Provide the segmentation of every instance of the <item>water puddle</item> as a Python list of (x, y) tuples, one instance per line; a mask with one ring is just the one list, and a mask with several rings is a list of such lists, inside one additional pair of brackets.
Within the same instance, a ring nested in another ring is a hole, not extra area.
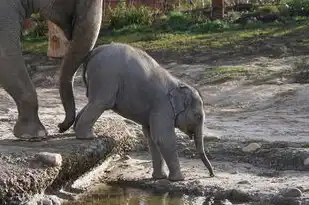
[[(189, 196), (184, 194), (178, 193), (161, 193), (150, 191), (141, 190), (133, 188), (124, 187), (116, 186), (106, 186), (104, 185), (86, 196), (82, 197), (79, 201), (69, 202), (64, 205), (103, 205), (101, 204), (108, 205), (230, 205), (234, 204), (227, 200), (217, 200), (212, 197), (205, 197)], [(237, 205), (248, 205), (252, 203), (243, 203)]]

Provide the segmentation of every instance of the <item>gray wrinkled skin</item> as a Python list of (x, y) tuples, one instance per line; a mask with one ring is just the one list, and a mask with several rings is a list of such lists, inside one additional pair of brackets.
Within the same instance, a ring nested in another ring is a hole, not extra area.
[(57, 24), (64, 32), (66, 36), (71, 42), (68, 50), (61, 65), (60, 90), (60, 95), (66, 114), (66, 118), (59, 126), (60, 132), (64, 132), (74, 123), (75, 117), (75, 105), (72, 87), (72, 82), (73, 76), (86, 55), (93, 48), (99, 33), (102, 15), (102, 0), (5, 0), (0, 0), (0, 84), (14, 100), (17, 106), (18, 112), (18, 119), (14, 128), (14, 135), (19, 138), (26, 139), (38, 138), (38, 139), (46, 137), (47, 133), (38, 116), (38, 105), (37, 94), (28, 74), (25, 65), (22, 55), (20, 37), (23, 21), (26, 18), (30, 17), (31, 14), (39, 12), (44, 18)]
[(214, 176), (212, 167), (204, 152), (203, 135), (204, 112), (202, 99), (197, 90), (175, 78), (166, 70), (159, 65), (156, 61), (143, 51), (124, 44), (116, 43), (104, 45), (93, 50), (84, 64), (84, 78), (87, 89), (88, 104), (81, 110), (76, 119), (74, 127), (77, 138), (82, 139), (92, 139), (96, 137), (92, 129), (94, 124), (100, 116), (106, 110), (111, 109), (122, 116), (142, 125), (144, 134), (148, 139), (150, 152), (151, 152), (153, 164), (153, 179), (160, 179), (168, 177), (163, 170), (163, 161), (164, 159), (170, 172), (168, 178), (172, 181), (177, 181), (185, 179), (181, 172), (176, 147), (176, 141), (175, 126), (194, 139), (198, 152), (209, 171), (211, 176)]

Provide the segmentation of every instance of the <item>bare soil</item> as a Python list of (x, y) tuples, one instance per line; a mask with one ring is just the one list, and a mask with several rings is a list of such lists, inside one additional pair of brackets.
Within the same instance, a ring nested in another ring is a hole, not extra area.
[[(85, 177), (73, 186), (78, 189), (89, 188), (99, 180), (113, 184), (125, 184), (136, 187), (154, 189), (165, 191), (179, 191), (200, 196), (211, 195), (236, 201), (263, 201), (269, 204), (282, 189), (298, 187), (302, 192), (302, 196), (293, 198), (291, 204), (299, 201), (306, 202), (309, 197), (308, 172), (309, 168), (304, 162), (309, 156), (308, 140), (309, 106), (309, 84), (299, 83), (297, 76), (291, 74), (296, 59), (301, 58), (307, 58), (308, 56), (293, 57), (276, 58), (258, 57), (246, 62), (240, 62), (236, 65), (246, 69), (246, 74), (236, 75), (228, 73), (223, 75), (214, 75), (208, 71), (214, 67), (209, 64), (182, 64), (172, 63), (163, 65), (174, 75), (195, 86), (202, 92), (205, 104), (206, 120), (206, 146), (216, 172), (216, 178), (209, 178), (207, 171), (195, 154), (194, 144), (184, 135), (178, 131), (178, 145), (181, 158), (181, 166), (186, 178), (184, 182), (171, 183), (165, 180), (157, 181), (150, 180), (151, 172), (151, 163), (144, 138), (141, 133), (140, 126), (110, 111), (103, 114), (95, 126), (95, 132), (101, 136), (108, 136), (114, 138), (122, 138), (121, 149), (131, 157), (125, 159), (120, 157), (104, 165), (97, 158), (78, 175), (73, 179), (67, 179), (73, 181), (87, 173), (96, 173), (97, 180), (91, 181), (93, 177)], [(44, 146), (40, 144), (28, 144), (17, 142), (12, 133), (13, 126), (17, 117), (17, 110), (13, 101), (4, 90), (0, 90), (0, 136), (1, 159), (10, 156), (12, 166), (27, 166), (17, 161), (12, 153), (24, 153), (25, 157), (33, 153), (49, 148), (52, 152), (65, 153), (63, 143), (74, 144), (73, 148), (84, 143), (73, 139), (74, 135), (71, 130), (64, 136), (58, 134), (57, 125), (64, 117), (57, 86), (59, 60), (49, 60), (41, 56), (36, 56), (28, 54), (25, 57), (31, 77), (37, 88), (39, 103), (40, 107), (39, 112), (40, 118), (53, 139), (63, 140), (62, 137), (70, 137), (59, 143), (44, 142)], [(85, 91), (78, 72), (76, 76), (74, 92), (78, 111), (86, 104)], [(261, 148), (256, 151), (248, 153), (243, 152), (242, 148), (254, 141), (260, 144)], [(219, 65), (236, 66), (228, 60), (223, 63)], [(101, 167), (101, 172), (95, 172), (94, 166)], [(0, 171), (8, 164), (0, 163)]]

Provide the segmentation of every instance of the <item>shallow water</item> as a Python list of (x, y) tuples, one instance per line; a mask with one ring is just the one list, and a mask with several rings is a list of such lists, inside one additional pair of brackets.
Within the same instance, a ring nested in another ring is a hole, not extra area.
[(190, 196), (182, 194), (159, 193), (130, 188), (125, 187), (113, 186), (103, 186), (86, 196), (81, 198), (80, 201), (70, 202), (66, 204), (75, 205), (129, 205), (221, 205), (225, 204), (228, 205), (232, 204), (231, 202), (222, 200), (216, 200), (211, 197), (202, 197)]

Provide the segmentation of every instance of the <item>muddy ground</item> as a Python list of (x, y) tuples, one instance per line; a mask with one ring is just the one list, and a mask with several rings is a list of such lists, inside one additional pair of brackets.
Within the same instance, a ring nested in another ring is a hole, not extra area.
[[(66, 198), (73, 195), (54, 192), (64, 186), (67, 192), (81, 192), (91, 189), (92, 185), (101, 181), (111, 184), (124, 184), (141, 188), (180, 192), (201, 196), (214, 196), (218, 199), (228, 199), (235, 202), (244, 202), (255, 201), (264, 204), (309, 204), (309, 187), (308, 183), (309, 159), (308, 127), (309, 121), (309, 85), (299, 80), (305, 73), (295, 73), (295, 62), (308, 56), (277, 58), (257, 57), (248, 62), (231, 65), (230, 61), (219, 63), (226, 70), (217, 72), (217, 67), (206, 63), (200, 64), (179, 64), (175, 63), (163, 64), (171, 73), (198, 88), (202, 92), (205, 104), (206, 120), (206, 140), (207, 150), (217, 176), (209, 179), (207, 170), (196, 156), (193, 142), (179, 131), (178, 145), (182, 169), (186, 178), (185, 182), (171, 183), (165, 180), (155, 181), (149, 180), (151, 173), (151, 164), (145, 141), (141, 133), (140, 126), (110, 111), (103, 114), (94, 128), (100, 138), (94, 141), (83, 141), (75, 140), (72, 130), (60, 135), (57, 130), (57, 124), (64, 118), (64, 114), (57, 89), (58, 70), (59, 60), (49, 60), (42, 56), (26, 54), (25, 58), (32, 78), (37, 88), (40, 107), (39, 112), (40, 118), (50, 134), (50, 140), (43, 142), (25, 142), (15, 141), (12, 131), (17, 115), (17, 111), (12, 99), (1, 89), (0, 94), (0, 110), (1, 118), (0, 133), (1, 137), (0, 146), (0, 170), (8, 169), (0, 177), (0, 182), (4, 182), (9, 189), (2, 191), (2, 197), (6, 197), (5, 204), (13, 204), (9, 200), (29, 201), (34, 195), (51, 194)], [(63, 160), (61, 167), (32, 167), (30, 162), (35, 154), (42, 151), (61, 153)], [(81, 81), (79, 72), (76, 76), (74, 92), (78, 111), (86, 104), (85, 90)], [(20, 189), (15, 189), (15, 181), (26, 173), (30, 173), (42, 180), (30, 180), (26, 177), (21, 178), (26, 182), (20, 182)], [(284, 194), (285, 188), (296, 188), (301, 194)], [(247, 151), (243, 148), (254, 142), (258, 144), (255, 149)], [(121, 156), (109, 155), (114, 148), (121, 150)], [(16, 190), (15, 195), (11, 196), (11, 189)], [(304, 68), (307, 62), (303, 60)], [(12, 176), (16, 176), (12, 182)]]

